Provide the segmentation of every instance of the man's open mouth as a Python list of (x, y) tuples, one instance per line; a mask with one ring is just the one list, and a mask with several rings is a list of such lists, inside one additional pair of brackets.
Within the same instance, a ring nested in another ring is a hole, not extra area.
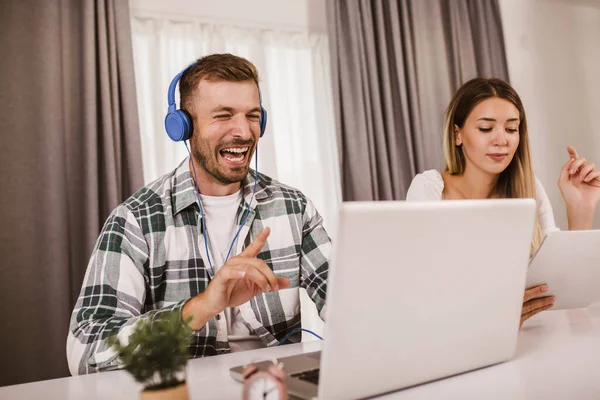
[(250, 147), (246, 146), (244, 147), (231, 147), (225, 148), (219, 151), (220, 155), (229, 163), (237, 166), (242, 165), (246, 162), (247, 157)]

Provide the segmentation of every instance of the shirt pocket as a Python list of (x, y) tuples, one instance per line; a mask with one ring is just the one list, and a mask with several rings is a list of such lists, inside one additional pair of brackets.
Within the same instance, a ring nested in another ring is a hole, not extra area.
[(266, 262), (269, 267), (279, 279), (283, 277), (290, 279), (290, 288), (298, 287), (300, 282), (300, 256), (299, 249), (295, 248), (298, 246), (291, 246), (286, 248), (273, 250), (269, 250), (261, 252), (258, 257)]

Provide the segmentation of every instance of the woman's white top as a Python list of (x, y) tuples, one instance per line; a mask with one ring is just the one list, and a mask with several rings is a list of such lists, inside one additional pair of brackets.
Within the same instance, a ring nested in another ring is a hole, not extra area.
[[(417, 175), (416, 175), (412, 181), (406, 196), (406, 201), (431, 201), (442, 200), (442, 195), (444, 188), (444, 182), (441, 173), (436, 170), (429, 170)], [(556, 226), (550, 201), (542, 185), (537, 178), (535, 178), (536, 190), (537, 214), (544, 237), (550, 232), (558, 229)]]

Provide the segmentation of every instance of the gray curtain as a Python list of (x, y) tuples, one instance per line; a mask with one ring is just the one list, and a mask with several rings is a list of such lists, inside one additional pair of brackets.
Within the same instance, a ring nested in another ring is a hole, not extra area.
[(102, 224), (113, 208), (143, 184), (141, 153), (133, 68), (128, 2), (120, 0), (3, 0), (0, 4), (0, 131), (2, 138), (0, 165), (0, 304), (3, 310), (0, 324), (0, 386), (68, 375), (65, 347), (70, 314), (81, 285), (91, 251)]
[(327, 12), (331, 50), (333, 88), (344, 200), (403, 200), (414, 175), (424, 170), (442, 167), (442, 135), (443, 113), (453, 93), (462, 83), (476, 76), (508, 78), (498, 0), (329, 0)]

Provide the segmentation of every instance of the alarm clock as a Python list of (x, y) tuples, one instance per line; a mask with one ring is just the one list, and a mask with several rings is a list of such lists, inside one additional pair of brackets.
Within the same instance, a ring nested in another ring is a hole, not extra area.
[(288, 391), (285, 382), (285, 372), (283, 371), (281, 363), (270, 365), (266, 371), (259, 371), (257, 366), (253, 364), (248, 365), (243, 372), (244, 383), (242, 393), (242, 400), (288, 400)]

